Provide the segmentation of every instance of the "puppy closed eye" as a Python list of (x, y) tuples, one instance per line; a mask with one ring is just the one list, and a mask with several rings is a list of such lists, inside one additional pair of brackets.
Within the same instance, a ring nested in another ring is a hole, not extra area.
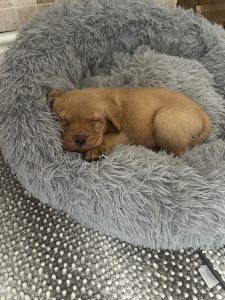
[(103, 120), (103, 118), (101, 116), (97, 115), (93, 115), (90, 120), (92, 124), (97, 124), (102, 122)]
[(59, 123), (63, 126), (67, 126), (69, 123), (69, 121), (65, 119), (59, 118), (58, 119)]
[(67, 126), (69, 123), (69, 121), (64, 114), (61, 114), (57, 116), (57, 118), (59, 122), (61, 125), (62, 126)]

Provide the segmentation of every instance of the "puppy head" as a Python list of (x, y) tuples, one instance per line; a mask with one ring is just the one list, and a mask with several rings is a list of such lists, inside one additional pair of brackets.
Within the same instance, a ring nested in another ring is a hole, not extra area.
[(49, 96), (52, 100), (52, 109), (59, 122), (62, 127), (63, 135), (63, 146), (67, 151), (84, 152), (97, 147), (101, 145), (104, 134), (109, 132), (118, 131), (121, 129), (121, 121), (120, 114), (114, 101), (105, 95), (104, 96), (95, 89), (94, 91), (91, 89), (87, 89), (83, 90), (75, 90), (65, 93), (55, 90), (51, 91)]

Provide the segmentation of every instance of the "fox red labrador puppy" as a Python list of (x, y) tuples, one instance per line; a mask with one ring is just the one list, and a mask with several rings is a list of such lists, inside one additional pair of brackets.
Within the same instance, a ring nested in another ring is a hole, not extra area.
[(170, 153), (178, 155), (182, 153), (189, 147), (201, 143), (208, 138), (211, 131), (211, 122), (208, 116), (200, 106), (183, 94), (171, 90), (160, 88), (89, 88), (91, 89), (74, 90), (64, 93), (54, 89), (49, 95), (52, 100), (52, 109), (61, 124), (63, 131), (63, 144), (64, 148), (70, 151), (74, 151), (84, 153), (86, 160), (94, 160), (98, 159), (100, 155), (109, 153), (114, 146), (122, 144), (127, 144), (142, 145), (148, 148), (155, 149), (163, 149)]

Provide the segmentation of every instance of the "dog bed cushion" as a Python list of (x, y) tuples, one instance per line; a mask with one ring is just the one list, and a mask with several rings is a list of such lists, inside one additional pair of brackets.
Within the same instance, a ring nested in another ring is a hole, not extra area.
[[(153, 248), (175, 249), (187, 247), (218, 247), (225, 244), (225, 179), (224, 104), (225, 34), (222, 27), (211, 24), (202, 18), (180, 8), (172, 9), (158, 7), (152, 0), (81, 0), (79, 1), (68, 1), (36, 16), (21, 30), (15, 43), (7, 53), (1, 66), (0, 75), (0, 144), (5, 158), (20, 181), (32, 194), (51, 206), (64, 211), (70, 216), (87, 226), (131, 243)], [(60, 129), (49, 109), (47, 94), (53, 88), (64, 90), (92, 86), (163, 86), (184, 92), (201, 105), (209, 114), (213, 123), (213, 133), (207, 142), (186, 152), (182, 157), (175, 158), (163, 152), (156, 153), (141, 146), (117, 146), (110, 155), (98, 162), (89, 163), (84, 161), (79, 154), (64, 152), (61, 144)]]

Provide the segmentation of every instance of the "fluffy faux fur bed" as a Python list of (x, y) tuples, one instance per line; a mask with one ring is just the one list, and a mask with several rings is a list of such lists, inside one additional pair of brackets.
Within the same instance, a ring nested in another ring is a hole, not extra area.
[[(222, 139), (225, 131), (225, 99), (225, 33), (221, 27), (212, 25), (202, 18), (180, 8), (172, 9), (157, 7), (151, 0), (79, 0), (65, 3), (37, 16), (22, 29), (14, 45), (7, 53), (0, 71), (0, 143), (4, 156), (21, 182), (32, 194), (51, 206), (64, 211), (82, 223), (94, 229), (132, 243), (153, 248), (216, 247), (225, 244), (225, 143)], [(49, 110), (46, 93), (53, 88), (66, 90), (86, 86), (163, 86), (182, 91), (190, 96), (206, 110), (212, 119), (214, 131), (208, 142), (187, 152), (180, 158), (174, 158), (162, 152), (155, 153), (142, 147), (124, 146), (116, 148), (112, 154), (99, 162), (87, 163), (78, 154), (64, 153), (61, 146), (60, 131)]]

